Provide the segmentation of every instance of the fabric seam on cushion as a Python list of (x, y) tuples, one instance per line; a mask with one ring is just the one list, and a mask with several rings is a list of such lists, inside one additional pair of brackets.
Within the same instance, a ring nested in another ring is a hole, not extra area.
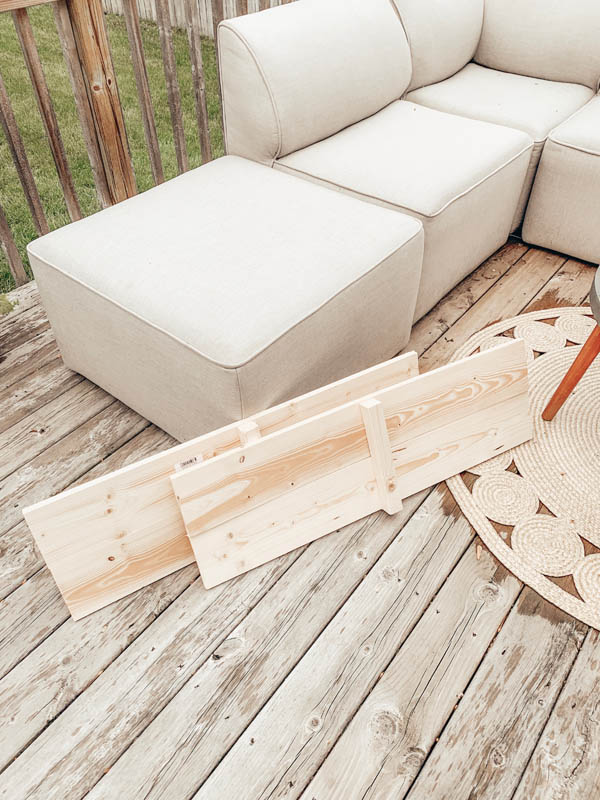
[(405, 90), (400, 94), (400, 98), (409, 91), (410, 86), (414, 72), (413, 63), (412, 46), (408, 30), (407, 30), (399, 10), (394, 0), (388, 0), (397, 17), (404, 32), (409, 52), (410, 70), (410, 75)]
[(275, 154), (272, 158), (272, 164), (280, 156), (282, 147), (282, 131), (280, 117), (273, 93), (270, 86), (265, 73), (260, 64), (256, 55), (245, 37), (229, 24), (221, 22), (222, 28), (228, 30), (234, 34), (246, 48), (258, 71), (262, 79), (271, 102), (277, 127), (278, 146)]
[(596, 94), (588, 100), (586, 104), (573, 112), (572, 114), (552, 129), (547, 138), (551, 140), (554, 143), (575, 150), (593, 155), (600, 155), (600, 150), (593, 150), (569, 143), (560, 139), (556, 138), (555, 134), (559, 131), (560, 127), (564, 126), (572, 119), (579, 114), (583, 112), (586, 108), (595, 98), (600, 96)]
[(228, 130), (226, 110), (226, 105), (224, 100), (223, 85), (221, 80), (222, 70), (222, 57), (221, 48), (218, 44), (218, 40), (221, 28), (223, 27), (223, 20), (218, 25), (216, 37), (216, 47), (218, 59), (218, 64), (217, 79), (221, 88), (221, 98), (223, 126), (223, 142), (225, 155), (229, 155), (228, 148)]
[(63, 276), (87, 290), (95, 294), (136, 319), (176, 342), (184, 347), (217, 367), (230, 371), (235, 370), (235, 367), (230, 367), (212, 359), (187, 342), (137, 313), (126, 307), (103, 292), (93, 287), (76, 277), (51, 263), (39, 255), (34, 253), (34, 257), (49, 268), (54, 270)]
[(418, 229), (409, 237), (396, 246), (373, 266), (325, 300), (316, 308), (296, 322), (254, 353), (244, 361), (238, 364), (225, 364), (208, 356), (189, 343), (155, 323), (126, 307), (103, 292), (92, 287), (83, 281), (46, 260), (45, 258), (34, 253), (34, 256), (50, 268), (55, 270), (81, 286), (96, 294), (132, 316), (181, 344), (193, 352), (216, 366), (229, 371), (237, 370), (249, 364), (255, 359), (298, 326), (308, 320), (345, 291), (380, 267), (387, 260), (424, 231), (421, 224)]
[(571, 144), (562, 140), (556, 138), (550, 134), (548, 138), (555, 144), (576, 151), (595, 156), (600, 156), (600, 150), (594, 150), (590, 149), (580, 146)]
[(456, 195), (449, 200), (439, 209), (431, 213), (426, 213), (413, 208), (390, 201), (383, 198), (360, 191), (333, 181), (322, 178), (300, 169), (282, 163), (281, 161), (277, 162), (278, 167), (319, 180), (323, 185), (336, 186), (341, 189), (351, 193), (357, 197), (369, 198), (372, 200), (385, 202), (388, 207), (396, 208), (412, 213), (416, 213), (425, 218), (431, 219), (437, 217), (442, 213), (452, 204), (469, 193), (509, 165), (528, 151), (533, 149), (534, 141), (508, 160), (504, 162), (495, 169), (460, 193)]

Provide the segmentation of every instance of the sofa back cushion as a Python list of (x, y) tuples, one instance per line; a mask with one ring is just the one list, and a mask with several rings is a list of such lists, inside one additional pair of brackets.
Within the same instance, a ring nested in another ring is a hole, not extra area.
[(509, 72), (550, 80), (582, 84), (596, 90), (600, 77), (600, 0), (485, 0), (484, 20), (480, 42), (474, 60), (481, 65)]
[(483, 19), (483, 0), (393, 0), (397, 8), (409, 42), (413, 65), (412, 77), (409, 88), (416, 89), (445, 79), (456, 73), (472, 59), (478, 45)]
[(410, 51), (402, 25), (390, 0), (299, 0), (289, 4), (223, 22), (219, 25), (218, 40), (227, 152), (270, 164), (277, 158), (311, 144), (371, 115), (400, 97), (407, 88), (411, 73)]

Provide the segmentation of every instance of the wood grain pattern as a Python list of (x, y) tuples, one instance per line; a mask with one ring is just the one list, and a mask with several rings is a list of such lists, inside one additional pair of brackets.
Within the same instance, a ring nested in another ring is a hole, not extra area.
[(12, 11), (15, 10), (43, 4), (53, 2), (53, 0), (0, 0), (0, 12)]
[(52, 5), (57, 31), (73, 92), (82, 133), (91, 167), (96, 191), (101, 207), (105, 208), (111, 205), (111, 196), (101, 150), (96, 131), (91, 103), (87, 92), (85, 80), (79, 59), (78, 53), (68, 8), (67, 0), (57, 0)]
[[(200, 800), (229, 796), (247, 800), (259, 797), (298, 797), (306, 783), (351, 718), (357, 705), (365, 698), (434, 597), (448, 574), (460, 560), (472, 537), (469, 524), (446, 502), (443, 487), (434, 490), (393, 540), (383, 555), (283, 682), (276, 685), (269, 700), (256, 706), (259, 711), (235, 742), (228, 738), (228, 752), (194, 796)], [(198, 747), (197, 752), (184, 745), (182, 756), (191, 763), (200, 762), (193, 768), (196, 775), (203, 773), (203, 762), (209, 753), (207, 738), (192, 734), (192, 743)], [(220, 699), (228, 708), (245, 707), (243, 686), (231, 704), (221, 692)], [(250, 675), (250, 692), (255, 693), (254, 676)], [(186, 786), (186, 777), (182, 776), (175, 785)], [(175, 731), (188, 728), (183, 719)], [(217, 724), (215, 731), (227, 733), (225, 727)], [(175, 776), (167, 766), (167, 773), (175, 781)]]
[(373, 467), (381, 508), (389, 514), (397, 513), (402, 507), (402, 498), (395, 481), (395, 474), (392, 449), (387, 430), (383, 404), (373, 397), (359, 403), (362, 419), (366, 434), (369, 451)]
[(511, 797), (538, 739), (538, 733), (557, 697), (583, 640), (586, 628), (536, 595), (531, 589), (525, 588), (510, 616), (491, 648), (481, 668), (476, 674), (457, 710), (444, 730), (437, 747), (432, 752), (407, 796), (410, 800), (431, 796), (436, 792), (445, 797), (475, 796), (481, 798)]
[(600, 797), (600, 773), (598, 766), (600, 755), (600, 689), (599, 632), (590, 629), (541, 736), (529, 761), (514, 795), (514, 800), (545, 800), (552, 798), (565, 800), (576, 797)]
[[(0, 606), (0, 674), (6, 671), (12, 719), (1, 712), (3, 746), (15, 730), (20, 742), (33, 740), (0, 777), (0, 795), (15, 800), (29, 796), (112, 799), (125, 791), (131, 799), (178, 800), (195, 794), (212, 800), (211, 787), (223, 785), (226, 798), (241, 784), (240, 797), (255, 797), (258, 783), (266, 795), (299, 798), (338, 740), (391, 661), (410, 643), (412, 654), (420, 631), (423, 663), (409, 663), (423, 676), (409, 730), (424, 732), (420, 740), (409, 738), (406, 778), (437, 748), (446, 749), (449, 769), (486, 770), (488, 754), (468, 753), (460, 740), (450, 749), (443, 737), (436, 743), (451, 701), (475, 724), (475, 695), (460, 696), (478, 648), (488, 647), (492, 616), (505, 602), (492, 585), (503, 591), (510, 582), (494, 578), (489, 592), (482, 569), (488, 556), (463, 561), (473, 533), (443, 486), (410, 499), (397, 517), (378, 514), (214, 590), (170, 594), (177, 574), (74, 624), (20, 517), (20, 506), (61, 490), (127, 442), (135, 459), (135, 430), (146, 423), (116, 402), (21, 467), (10, 492), (1, 499), (12, 526), (3, 536), (0, 551), (0, 596), (14, 589)], [(529, 308), (581, 303), (589, 289), (593, 267), (553, 254), (512, 244), (498, 253), (444, 299), (419, 328), (415, 340), (420, 354), (438, 340), (434, 352), (424, 360), (430, 369), (446, 362), (456, 346), (452, 340), (507, 315), (517, 314), (534, 298)], [(573, 790), (584, 798), (595, 794), (595, 711), (577, 690), (593, 701), (593, 686), (586, 681), (596, 673), (595, 647), (584, 644), (574, 664), (573, 682), (567, 678), (563, 721), (552, 723), (560, 735), (561, 753), (540, 760), (549, 793)], [(58, 355), (31, 283), (8, 294), (16, 309), (0, 319), (0, 384), (18, 386), (18, 381)], [(551, 703), (544, 697), (524, 695), (523, 702), (544, 700), (527, 736), (510, 738), (510, 757), (520, 766), (535, 762), (534, 739), (551, 747)], [(451, 606), (439, 633), (436, 596), (453, 577), (457, 562), (467, 568), (444, 596)], [(565, 671), (559, 651), (554, 661), (538, 672), (538, 686), (560, 683)], [(518, 723), (523, 705), (509, 701), (498, 705), (504, 730)], [(456, 643), (436, 667), (435, 643), (441, 642)], [(509, 614), (501, 630), (510, 630), (518, 617)], [(531, 620), (530, 637), (546, 642)], [(203, 598), (220, 598), (213, 614)], [(541, 605), (536, 624), (545, 625), (547, 614)], [(469, 587), (486, 595), (480, 606)], [(524, 653), (522, 669), (536, 665)], [(377, 728), (385, 740), (393, 726)], [(475, 607), (483, 609), (477, 619), (468, 614)], [(431, 749), (426, 743), (437, 728)], [(515, 269), (519, 280), (507, 280)]]
[[(382, 499), (361, 411), (361, 403), (357, 401), (311, 418), (246, 446), (242, 451), (228, 452), (171, 476), (171, 481), (205, 586), (210, 587), (324, 535), (382, 507)], [(528, 378), (524, 343), (514, 340), (493, 351), (484, 352), (371, 394), (371, 399), (379, 401), (391, 447), (394, 499), (415, 493), (532, 437), (532, 425), (528, 411)]]
[(137, 194), (137, 190), (118, 90), (102, 9), (101, 0), (66, 0), (80, 63), (94, 120), (95, 127), (112, 204)]
[(12, 12), (16, 30), (49, 144), (55, 164), (68, 212), (71, 220), (79, 220), (82, 216), (71, 172), (68, 163), (59, 127), (35, 41), (32, 26), (26, 9), (21, 8)]
[(479, 560), (476, 554), (476, 544), (472, 543), (398, 653), (380, 676), (376, 684), (302, 795), (302, 800), (343, 800), (350, 797), (401, 799), (409, 789), (441, 729), (461, 699), (462, 691), (485, 654), (488, 645), (519, 593), (522, 584), (485, 552)]
[[(193, 555), (170, 484), (169, 477), (178, 463), (194, 457), (211, 458), (240, 444), (237, 423), (174, 448), (139, 464), (69, 491), (25, 511), (26, 518), (74, 616), (80, 616), (192, 562)], [(408, 354), (353, 376), (256, 415), (252, 418), (265, 435), (313, 415), (321, 410), (366, 395), (371, 388), (382, 388), (417, 373), (416, 355)], [(87, 553), (84, 560), (65, 556), (60, 542), (76, 542), (76, 550)]]

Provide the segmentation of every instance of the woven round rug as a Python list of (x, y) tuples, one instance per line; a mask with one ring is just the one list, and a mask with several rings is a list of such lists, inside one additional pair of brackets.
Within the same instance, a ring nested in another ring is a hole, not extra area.
[(448, 480), (447, 484), (463, 513), (494, 556), (517, 577), (555, 605), (585, 623), (600, 630), (600, 357), (595, 361), (552, 421), (542, 421), (541, 413), (595, 325), (589, 308), (562, 308), (530, 312), (492, 325), (471, 337), (454, 355), (454, 360), (497, 346), (510, 338), (522, 338), (526, 343), (529, 359), (530, 405), (534, 426), (533, 439)]

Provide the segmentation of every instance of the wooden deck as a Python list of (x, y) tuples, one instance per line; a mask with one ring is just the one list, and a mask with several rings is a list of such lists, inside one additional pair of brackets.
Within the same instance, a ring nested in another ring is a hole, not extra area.
[[(19, 304), (0, 324), (0, 798), (184, 799), (302, 798), (306, 800), (461, 798), (592, 798), (600, 794), (600, 651), (597, 633), (557, 610), (515, 579), (480, 546), (444, 484), (409, 498), (397, 517), (378, 514), (207, 592), (192, 565), (76, 623), (72, 620), (28, 532), (21, 507), (170, 445), (170, 438), (109, 395), (63, 366), (33, 283), (9, 296)], [(528, 309), (584, 303), (594, 271), (591, 266), (512, 241), (460, 285), (415, 327), (409, 348), (418, 350), (422, 371), (443, 364), (469, 335), (492, 322)]]

